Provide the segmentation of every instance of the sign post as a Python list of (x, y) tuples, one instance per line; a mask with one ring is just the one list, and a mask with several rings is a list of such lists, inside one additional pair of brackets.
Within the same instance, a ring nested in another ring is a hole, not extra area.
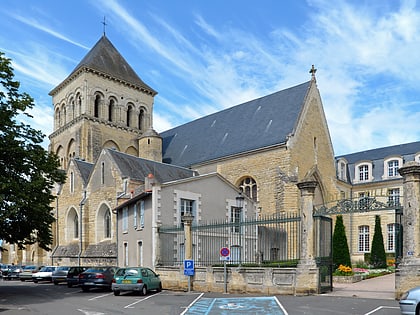
[(188, 276), (188, 292), (192, 291), (191, 290), (191, 276), (194, 276), (195, 270), (194, 264), (194, 260), (193, 260), (188, 259), (184, 260), (184, 275)]
[(223, 247), (222, 249), (221, 247), (220, 254), (221, 255), (220, 259), (224, 261), (224, 293), (227, 293), (227, 274), (226, 261), (229, 261), (230, 259), (230, 252), (229, 248), (225, 247)]

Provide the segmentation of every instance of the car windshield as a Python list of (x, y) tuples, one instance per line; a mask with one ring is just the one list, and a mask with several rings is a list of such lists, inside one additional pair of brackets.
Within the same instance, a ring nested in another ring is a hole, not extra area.
[(107, 268), (105, 267), (93, 267), (88, 269), (84, 272), (88, 273), (89, 272), (98, 273), (106, 271)]
[(71, 268), (70, 267), (62, 266), (63, 267), (59, 267), (55, 270), (60, 271), (67, 271)]
[(42, 272), (50, 272), (54, 271), (55, 268), (53, 267), (44, 267), (39, 271)]
[(27, 266), (22, 270), (32, 270), (36, 269), (36, 266)]
[(138, 276), (139, 274), (137, 269), (131, 268), (123, 268), (125, 269), (120, 269), (116, 272), (116, 276)]

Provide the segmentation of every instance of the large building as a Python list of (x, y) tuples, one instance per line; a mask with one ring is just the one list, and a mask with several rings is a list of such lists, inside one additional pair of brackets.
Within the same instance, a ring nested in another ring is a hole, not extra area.
[[(379, 170), (372, 157), (359, 159), (357, 154), (335, 158), (325, 115), (313, 68), (309, 81), (226, 109), (190, 122), (159, 134), (153, 129), (153, 107), (156, 91), (143, 82), (104, 34), (65, 80), (50, 92), (54, 107), (54, 130), (50, 137), (49, 149), (60, 157), (61, 165), (67, 175), (67, 181), (58, 188), (55, 208), (57, 221), (53, 228), (54, 236), (53, 251), (42, 255), (35, 245), (20, 253), (12, 253), (4, 260), (26, 263), (30, 262), (68, 264), (125, 263), (129, 260), (138, 263), (147, 259), (142, 255), (125, 256), (124, 246), (138, 250), (144, 236), (131, 236), (120, 240), (116, 214), (130, 198), (144, 199), (147, 195), (149, 174), (165, 187), (157, 202), (167, 208), (150, 207), (168, 223), (179, 224), (179, 215), (186, 203), (195, 204), (195, 212), (206, 218), (218, 218), (231, 215), (229, 208), (235, 199), (235, 193), (241, 191), (246, 197), (250, 216), (254, 216), (256, 210), (263, 215), (299, 212), (301, 198), (297, 184), (304, 181), (317, 182), (314, 199), (315, 205), (326, 205), (341, 198), (350, 198), (368, 190), (359, 179), (359, 166), (366, 165), (373, 172)], [(361, 252), (357, 246), (358, 228), (354, 214), (348, 217), (353, 259), (358, 259)], [(218, 205), (223, 210), (212, 212), (208, 210), (211, 202)], [(405, 152), (393, 152), (400, 155), (395, 160), (403, 163)], [(382, 163), (394, 161), (391, 153)], [(384, 185), (379, 181), (370, 181), (370, 185)], [(157, 257), (148, 257), (147, 262), (154, 263)], [(138, 220), (133, 211), (129, 220)], [(374, 172), (368, 178), (380, 178)], [(392, 182), (389, 174), (383, 180)], [(225, 187), (225, 193), (220, 193), (220, 187)]]

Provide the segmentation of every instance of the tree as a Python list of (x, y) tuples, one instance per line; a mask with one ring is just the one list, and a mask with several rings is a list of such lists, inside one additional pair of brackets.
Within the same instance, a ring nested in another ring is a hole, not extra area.
[(333, 261), (334, 269), (337, 269), (340, 264), (346, 266), (351, 267), (351, 260), (348, 246), (347, 239), (345, 232), (345, 227), (343, 221), (343, 217), (339, 214), (336, 219), (336, 223), (334, 228), (333, 239)]
[(376, 214), (375, 219), (375, 229), (372, 244), (370, 259), (370, 263), (373, 267), (374, 268), (387, 268), (386, 255), (384, 246), (384, 242), (382, 232), (380, 216)]
[[(65, 174), (59, 170), (59, 162), (57, 157), (44, 149), (41, 145), (45, 136), (41, 132), (22, 122), (22, 117), (33, 118), (27, 111), (34, 107), (33, 99), (26, 93), (19, 92), (20, 83), (14, 80), (14, 75), (11, 60), (7, 58), (0, 51), (0, 239), (12, 244), (17, 244), (19, 249), (24, 249), (25, 245), (37, 243), (43, 249), (50, 250), (49, 246), (52, 242), (52, 236), (51, 225), (55, 220), (52, 214), (53, 209), (51, 205), (55, 197), (52, 192), (55, 183), (65, 181)], [(1, 246), (0, 250), (5, 250)]]

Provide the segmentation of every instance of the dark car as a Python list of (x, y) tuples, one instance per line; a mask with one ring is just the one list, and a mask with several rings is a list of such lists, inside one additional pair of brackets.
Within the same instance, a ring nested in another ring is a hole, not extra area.
[(162, 289), (161, 281), (158, 274), (157, 274), (149, 268), (143, 267), (127, 267), (125, 268), (119, 268), (114, 275), (114, 278), (112, 282), (112, 289), (115, 296), (119, 296), (121, 291), (130, 291), (139, 293), (142, 295), (146, 295), (148, 291), (155, 290), (159, 293)]
[(56, 285), (57, 285), (62, 282), (67, 282), (67, 274), (70, 268), (69, 266), (58, 266), (56, 270), (52, 273), (52, 282)]
[(79, 275), (79, 285), (85, 293), (90, 290), (88, 289), (95, 288), (99, 288), (105, 290), (111, 290), (111, 286), (113, 277), (117, 267), (113, 266), (103, 266), (99, 267), (91, 267), (86, 270)]
[(82, 266), (74, 266), (69, 268), (67, 275), (67, 286), (70, 288), (74, 286), (78, 286), (79, 282), (79, 275), (87, 269), (88, 269), (88, 267)]

